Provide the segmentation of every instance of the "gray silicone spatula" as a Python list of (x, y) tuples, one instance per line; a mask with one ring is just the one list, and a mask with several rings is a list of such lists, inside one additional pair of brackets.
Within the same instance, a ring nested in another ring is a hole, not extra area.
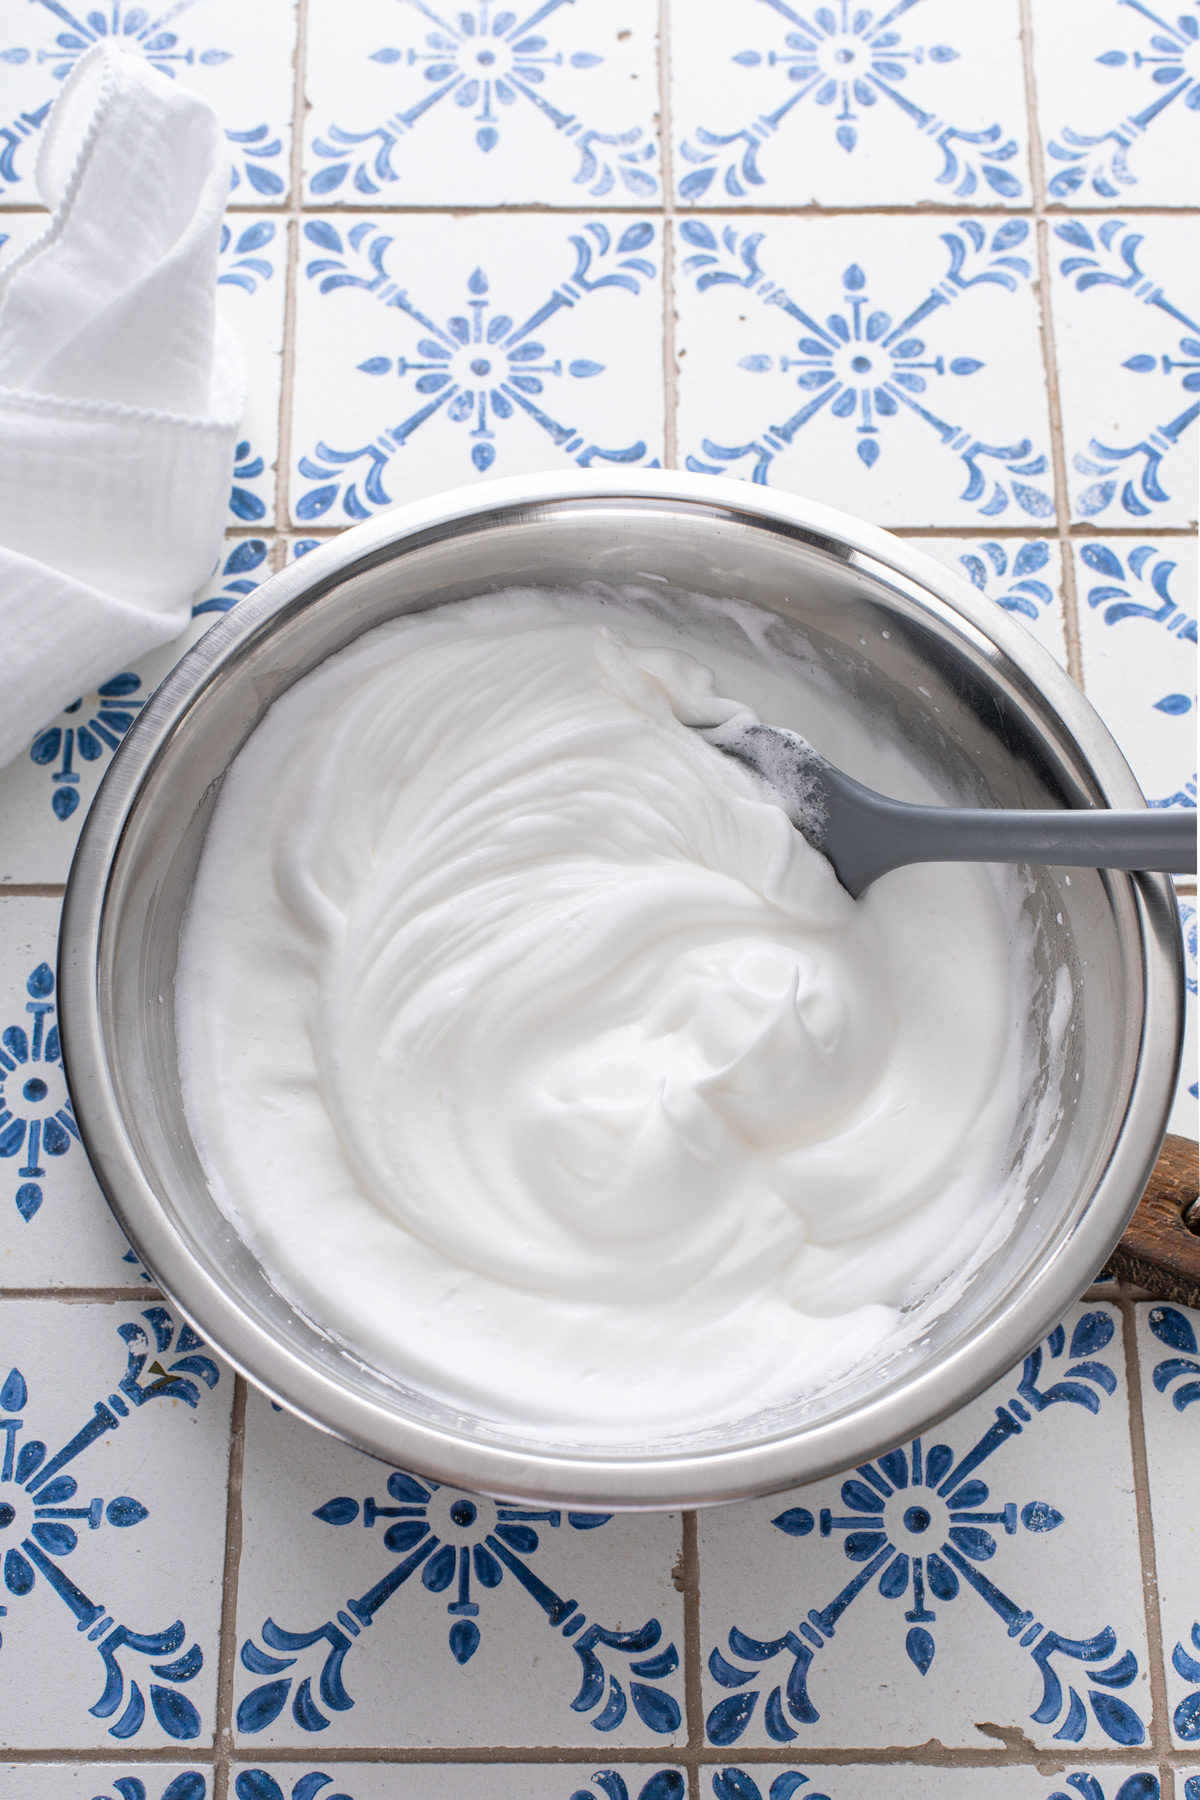
[(698, 728), (701, 736), (754, 771), (772, 787), (793, 823), (830, 862), (842, 885), (856, 898), (880, 876), (902, 865), (935, 861), (970, 861), (1045, 864), (1183, 873), (1197, 870), (1196, 813), (1158, 810), (1124, 811), (1098, 809), (1012, 810), (918, 806), (889, 799), (860, 784), (822, 758), (802, 737), (741, 715), (722, 725)]

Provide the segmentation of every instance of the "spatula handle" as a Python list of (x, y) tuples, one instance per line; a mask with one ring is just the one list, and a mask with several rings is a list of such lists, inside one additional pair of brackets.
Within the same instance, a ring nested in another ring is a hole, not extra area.
[(968, 860), (1035, 863), (1181, 873), (1197, 870), (1196, 812), (1145, 811), (948, 809), (906, 807), (905, 835), (908, 839), (906, 861)]
[(858, 784), (840, 772), (826, 772), (831, 800), (828, 823), (820, 846), (829, 857), (844, 886), (856, 897), (879, 876), (899, 867), (919, 862), (960, 861), (1043, 864), (1184, 873), (1197, 869), (1196, 813), (1161, 810), (1125, 811), (1098, 809), (1013, 810), (927, 807), (892, 801)]

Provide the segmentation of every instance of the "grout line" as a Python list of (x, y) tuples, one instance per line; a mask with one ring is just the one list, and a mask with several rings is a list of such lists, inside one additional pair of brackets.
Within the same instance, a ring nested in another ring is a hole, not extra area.
[(1070, 508), (1051, 294), (1051, 278), (1043, 158), (1037, 106), (1036, 74), (1033, 55), (1032, 0), (1019, 0), (1021, 37), (1034, 229), (1038, 266), (1037, 287), (1040, 315), (1040, 333), (1047, 397), (1056, 517), (1054, 529), (1062, 566), (1059, 592), (1062, 601), (1068, 672), (1081, 688), (1083, 683), (1073, 551), (1069, 540)]
[(1131, 1763), (1157, 1763), (1163, 1771), (1190, 1769), (1196, 1764), (1196, 1751), (1183, 1748), (1159, 1754), (1145, 1747), (1093, 1747), (1068, 1757), (1057, 1747), (1024, 1746), (1012, 1751), (933, 1745), (931, 1741), (910, 1746), (797, 1750), (795, 1746), (739, 1746), (724, 1751), (711, 1743), (698, 1752), (670, 1745), (622, 1747), (608, 1745), (500, 1746), (321, 1746), (319, 1757), (305, 1744), (244, 1746), (234, 1751), (226, 1766), (208, 1745), (186, 1752), (177, 1744), (150, 1749), (125, 1744), (119, 1752), (101, 1744), (90, 1747), (0, 1748), (0, 1764), (70, 1766), (117, 1762), (142, 1765), (190, 1763), (234, 1775), (245, 1767), (313, 1763), (332, 1765), (358, 1763), (383, 1766), (572, 1765), (618, 1764), (653, 1769), (670, 1764), (696, 1774), (732, 1761), (763, 1766), (789, 1762), (830, 1769), (859, 1765), (921, 1769), (1019, 1769), (1041, 1773), (1048, 1768), (1047, 1779), (1081, 1762), (1101, 1768), (1127, 1769)]
[(1044, 160), (1037, 106), (1037, 90), (1033, 48), (1032, 0), (1019, 0), (1020, 34), (1032, 198), (1032, 210), (1041, 217), (1045, 210)]
[[(230, 206), (229, 211), (279, 216), (363, 217), (403, 215), (457, 218), (530, 214), (565, 216), (585, 212), (590, 216), (638, 217), (657, 209), (624, 202), (600, 202), (589, 208), (574, 200), (567, 204), (527, 202), (478, 205), (465, 203), (427, 204), (383, 200), (374, 205), (365, 202), (302, 200), (292, 204)], [(715, 201), (683, 208), (684, 216), (725, 218), (750, 217), (860, 217), (877, 215), (958, 219), (965, 213), (998, 221), (1027, 214), (1032, 208), (983, 202), (977, 204), (925, 201), (908, 204), (871, 203), (859, 206), (788, 205), (763, 202), (740, 206)], [(1047, 217), (1058, 219), (1081, 216), (1100, 220), (1119, 211), (1124, 218), (1195, 218), (1200, 211), (1196, 206), (1171, 207), (1147, 205), (1074, 207), (1051, 200), (1044, 209)]]
[(305, 119), (305, 81), (308, 11), (307, 0), (298, 0), (297, 31), (293, 66), (294, 82), (291, 169), (291, 199), (288, 213), (286, 283), (278, 425), (278, 445), (275, 491), (275, 517), (277, 530), (287, 529), (289, 521), (290, 460), (294, 393), (296, 319), (300, 256), (300, 207), (303, 172), (303, 134)]
[[(63, 1767), (91, 1767), (105, 1763), (138, 1763), (143, 1765), (188, 1763), (206, 1768), (211, 1766), (213, 1753), (211, 1747), (202, 1745), (188, 1753), (179, 1743), (150, 1748), (122, 1744), (119, 1749), (98, 1743), (90, 1747), (59, 1747), (17, 1748), (0, 1745), (0, 1765)], [(81, 1797), (87, 1788), (76, 1788), (73, 1792)]]
[[(685, 1717), (687, 1736), (687, 1750), (691, 1759), (697, 1759), (705, 1749), (705, 1729), (701, 1673), (702, 1641), (701, 1635), (698, 1539), (698, 1519), (695, 1511), (686, 1511), (681, 1516), (682, 1531), (680, 1564), (683, 1584), (683, 1614)], [(692, 1766), (689, 1770), (689, 1800), (699, 1800), (698, 1774)]]
[(237, 1606), (242, 1536), (242, 1484), (244, 1468), (247, 1384), (239, 1374), (236, 1379), (231, 1419), (226, 1522), (215, 1727), (214, 1800), (227, 1800), (229, 1781), (229, 1759), (234, 1749), (233, 1726), (233, 1703), (237, 1642)]
[(51, 1300), (66, 1304), (81, 1304), (123, 1302), (134, 1303), (144, 1300), (159, 1301), (165, 1298), (153, 1284), (145, 1284), (137, 1287), (100, 1286), (96, 1287), (0, 1287), (0, 1301)]
[[(575, 201), (565, 205), (534, 202), (501, 202), (494, 205), (405, 203), (381, 199), (375, 206), (365, 202), (303, 200), (297, 187), (294, 200), (273, 203), (262, 197), (229, 203), (226, 212), (267, 216), (362, 214), (396, 214), (467, 216), (528, 213), (567, 214), (585, 210), (596, 214), (639, 215), (648, 209), (633, 202), (602, 202), (584, 209)], [(931, 200), (908, 203), (870, 203), (865, 205), (777, 204), (767, 202), (738, 206), (714, 200), (685, 209), (687, 216), (858, 216), (877, 213), (904, 216), (960, 217), (965, 211), (998, 218), (1017, 216), (1028, 209), (984, 201), (974, 207)], [(1196, 205), (1144, 204), (1123, 195), (1109, 206), (1050, 200), (1040, 210), (1055, 218), (1080, 217), (1098, 219), (1120, 212), (1123, 217), (1195, 217), (1200, 210)], [(50, 209), (34, 202), (0, 206), (0, 218), (34, 215), (50, 218)]]
[(1068, 672), (1082, 689), (1083, 681), (1075, 577), (1074, 551), (1069, 531), (1070, 507), (1050, 287), (1050, 265), (1047, 224), (1043, 216), (1034, 221), (1039, 271), (1038, 280), (1041, 317), (1040, 329), (1046, 380), (1056, 512), (1055, 536), (1059, 548), (1062, 568), (1060, 592), (1062, 598)]
[(119, 1752), (101, 1744), (90, 1747), (0, 1748), (0, 1765), (86, 1767), (115, 1762), (146, 1766), (188, 1763), (232, 1776), (247, 1767), (314, 1763), (344, 1765), (355, 1763), (383, 1766), (573, 1765), (593, 1767), (598, 1762), (651, 1769), (672, 1765), (697, 1775), (733, 1761), (760, 1766), (802, 1762), (808, 1767), (837, 1768), (860, 1765), (897, 1769), (1020, 1769), (1046, 1775), (1046, 1780), (1080, 1762), (1099, 1768), (1129, 1769), (1130, 1764), (1157, 1764), (1163, 1774), (1195, 1768), (1196, 1752), (1185, 1748), (1158, 1753), (1149, 1748), (1119, 1747), (1085, 1749), (1081, 1755), (1067, 1756), (1057, 1747), (1023, 1746), (1020, 1750), (995, 1752), (941, 1745), (937, 1751), (929, 1743), (881, 1748), (807, 1749), (797, 1753), (795, 1746), (738, 1747), (726, 1751), (709, 1744), (700, 1752), (669, 1746), (622, 1747), (579, 1744), (568, 1746), (424, 1746), (417, 1748), (363, 1746), (321, 1747), (319, 1756), (304, 1744), (246, 1747), (236, 1750), (226, 1766), (207, 1745), (186, 1753), (179, 1744), (147, 1749), (125, 1744)]
[(1121, 1311), (1124, 1325), (1126, 1373), (1137, 1520), (1149, 1665), (1151, 1701), (1150, 1743), (1163, 1770), (1169, 1767), (1164, 1753), (1171, 1753), (1171, 1744), (1152, 1517), (1139, 1358), (1136, 1339), (1136, 1307), (1122, 1286)]
[[(272, 204), (264, 199), (230, 203), (226, 212), (280, 217), (396, 214), (461, 217), (527, 214), (564, 215), (585, 212), (590, 215), (643, 216), (651, 208), (631, 202), (599, 202), (588, 208), (573, 200), (567, 204), (525, 202), (421, 204), (382, 199), (377, 203), (299, 199)], [(684, 207), (685, 216), (750, 217), (858, 217), (868, 215), (962, 217), (965, 212), (999, 220), (1028, 213), (1032, 208), (983, 201), (975, 205), (926, 200), (913, 203), (870, 203), (858, 206), (759, 202), (739, 207), (713, 199), (701, 205)], [(1156, 218), (1197, 217), (1200, 206), (1127, 203), (1101, 207), (1084, 203), (1075, 205), (1051, 200), (1040, 209), (1050, 218), (1082, 217), (1100, 219), (1120, 211), (1121, 217)], [(36, 214), (49, 217), (49, 210), (41, 205), (0, 205), (0, 217)]]
[(659, 121), (662, 194), (661, 221), (663, 311), (664, 437), (664, 464), (669, 469), (677, 468), (677, 366), (675, 344), (674, 258), (675, 254), (672, 121), (670, 83), (670, 21), (669, 0), (659, 0)]
[(44, 884), (0, 883), (0, 897), (13, 897), (62, 898), (65, 894), (65, 884), (48, 883)]
[(287, 239), (286, 293), (281, 352), (281, 379), (278, 418), (278, 444), (275, 477), (275, 530), (284, 532), (289, 525), (291, 435), (292, 431), (295, 358), (296, 312), (299, 256), (299, 225), (293, 217), (286, 225)]

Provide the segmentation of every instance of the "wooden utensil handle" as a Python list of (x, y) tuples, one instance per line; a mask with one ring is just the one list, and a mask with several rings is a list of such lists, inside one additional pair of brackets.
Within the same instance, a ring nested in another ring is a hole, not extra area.
[(1198, 1178), (1198, 1144), (1192, 1139), (1168, 1134), (1135, 1214), (1107, 1266), (1120, 1278), (1143, 1288), (1155, 1297), (1200, 1308), (1200, 1182)]

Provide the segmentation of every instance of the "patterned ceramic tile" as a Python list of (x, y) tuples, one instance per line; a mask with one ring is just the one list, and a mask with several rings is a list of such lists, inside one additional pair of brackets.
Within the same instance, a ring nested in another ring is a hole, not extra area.
[(1161, 217), (1139, 221), (1068, 219), (1052, 226), (1050, 238), (1054, 322), (1072, 517), (1105, 525), (1185, 526), (1195, 521), (1200, 373), (1200, 230), (1194, 220)]
[(1032, 634), (1063, 668), (1066, 664), (1066, 645), (1062, 590), (1062, 565), (1059, 544), (1042, 538), (1016, 539), (917, 538), (911, 540), (993, 599)]
[(278, 458), (279, 413), (287, 272), (287, 223), (269, 216), (250, 217), (232, 212), (222, 234), (217, 300), (223, 317), (237, 335), (246, 365), (247, 399), (229, 503), (230, 525), (273, 524), (275, 513), (275, 477)]
[[(397, 1765), (332, 1761), (333, 1774), (309, 1765), (236, 1766), (228, 1792), (239, 1800), (394, 1800), (646, 1800), (682, 1800), (687, 1785), (680, 1769), (647, 1769), (633, 1765), (589, 1771), (586, 1765), (467, 1764)], [(756, 1763), (750, 1766), (706, 1765), (700, 1769), (700, 1792), (705, 1800), (790, 1800), (803, 1789), (808, 1800), (895, 1800), (898, 1773), (926, 1800), (1160, 1800), (1159, 1777), (1152, 1769), (1110, 1765), (1092, 1772), (1065, 1765), (1061, 1773), (1043, 1775), (1031, 1767), (994, 1770), (869, 1765), (824, 1767)], [(118, 1765), (83, 1767), (10, 1764), (3, 1768), (6, 1800), (139, 1800), (206, 1800), (214, 1792), (207, 1769), (159, 1765), (131, 1774)], [(1200, 1800), (1200, 1777), (1181, 1770), (1180, 1800)]]
[(1083, 7), (1075, 0), (1032, 0), (1033, 37), (1041, 134), (1044, 146), (1047, 198), (1052, 202), (1107, 208), (1120, 200), (1135, 206), (1200, 206), (1200, 179), (1197, 174), (1195, 113), (1200, 104), (1200, 0), (1175, 0), (1175, 4), (1155, 5), (1149, 0), (1100, 0)]
[(0, 904), (0, 1288), (142, 1286), (147, 1277), (116, 1224), (93, 1175), (81, 1143), (64, 1080), (58, 1040), (55, 962), (60, 901), (48, 898), (9, 897)]
[(48, 884), (65, 882), (82, 823), (113, 751), (155, 687), (220, 612), (225, 611), (269, 574), (269, 542), (263, 537), (227, 539), (217, 573), (195, 601), (192, 621), (179, 638), (155, 651), (74, 702), (35, 736), (28, 752), (0, 771), (0, 894), (5, 884)]
[(1184, 944), (1186, 993), (1186, 1020), (1184, 1050), (1176, 1097), (1168, 1128), (1172, 1133), (1200, 1138), (1198, 1063), (1197, 976), (1197, 899), (1192, 895), (1179, 901)]
[[(1196, 727), (1197, 623), (1193, 612), (1197, 567), (1196, 543), (1185, 537), (1148, 542), (1124, 537), (1075, 543), (1078, 614), (1085, 690), (1117, 740), (1152, 806), (1196, 808)], [(1181, 900), (1188, 990), (1184, 1060), (1169, 1129), (1188, 1136), (1197, 1136), (1196, 955), (1196, 910), (1194, 898)]]
[(1085, 690), (1113, 734), (1153, 806), (1196, 807), (1196, 725), (1197, 625), (1195, 615), (1197, 560), (1195, 541), (1185, 538), (1151, 541), (1119, 538), (1075, 543), (1079, 625)]
[(564, 465), (658, 464), (663, 448), (661, 247), (655, 222), (543, 216), (309, 220), (304, 224), (299, 296), (290, 489), (293, 518), (302, 523), (352, 523), (387, 505), (463, 484), (482, 474), (511, 474)]
[(1038, 1745), (1135, 1748), (1146, 1741), (1150, 1701), (1120, 1317), (1110, 1305), (1078, 1306), (1012, 1375), (933, 1432), (848, 1475), (763, 1502), (704, 1513), (699, 1520), (706, 1729), (709, 1742), (727, 1753), (733, 1746), (918, 1745), (934, 1734), (943, 1745), (985, 1747), (984, 1725), (1021, 1730)]
[(1033, 239), (1025, 220), (963, 219), (948, 230), (943, 219), (875, 217), (827, 219), (686, 219), (679, 225), (676, 282), (679, 452), (688, 469), (733, 475), (796, 491), (886, 525), (986, 527), (983, 521), (1004, 515), (1006, 524), (1054, 517), (1037, 303), (1030, 285)]
[(306, 83), (309, 117), (305, 146), (305, 184), (309, 202), (418, 206), (543, 204), (573, 208), (603, 199), (606, 206), (642, 206), (659, 200), (657, 29), (659, 0), (535, 0), (514, 10), (486, 0), (444, 8), (423, 0), (360, 0), (350, 9), (338, 0), (309, 0)]
[(681, 1733), (682, 1602), (672, 1577), (681, 1542), (676, 1515), (613, 1516), (501, 1506), (395, 1472), (326, 1438), (253, 1396), (248, 1407), (238, 1611), (237, 1728), (243, 1754), (257, 1743), (305, 1745), (309, 1733), (322, 1731), (324, 1745), (670, 1745)]
[(672, 0), (671, 56), (675, 178), (679, 200), (684, 204), (859, 207), (920, 202), (947, 205), (1029, 205), (1030, 198), (1019, 0), (965, 7), (953, 0), (904, 0), (872, 10), (844, 0), (817, 7), (772, 0)]
[(1136, 1308), (1138, 1354), (1162, 1638), (1167, 1666), (1167, 1699), (1173, 1742), (1180, 1747), (1200, 1744), (1200, 1519), (1194, 1502), (1200, 1474), (1200, 1312), (1173, 1305), (1140, 1305)]
[[(271, 1764), (269, 1769), (239, 1766), (229, 1785), (230, 1800), (342, 1800), (684, 1800), (686, 1779), (680, 1770), (653, 1765), (595, 1769), (589, 1764), (424, 1764), (408, 1765), (338, 1762), (327, 1765), (332, 1775), (311, 1764)], [(28, 1800), (42, 1800), (41, 1793), (30, 1792)], [(198, 1789), (194, 1800), (204, 1800)], [(45, 1800), (58, 1800), (47, 1792)], [(15, 1800), (27, 1800), (22, 1792)]]
[(209, 1800), (214, 1791), (212, 1769), (202, 1765), (157, 1764), (135, 1768), (127, 1764), (85, 1765), (61, 1764), (0, 1764), (0, 1774), (5, 1800)]
[(65, 1305), (51, 1301), (10, 1301), (0, 1306), (0, 1363), (10, 1371), (0, 1388), (0, 1542), (3, 1546), (5, 1738), (10, 1748), (141, 1748), (212, 1739), (223, 1557), (231, 1379), (205, 1352), (202, 1341), (162, 1304)]
[(1153, 1768), (1110, 1765), (1091, 1771), (1064, 1761), (1055, 1772), (1055, 1758), (1044, 1761), (1047, 1774), (1034, 1767), (1011, 1767), (1003, 1769), (931, 1768), (900, 1763), (834, 1767), (756, 1764), (751, 1767), (723, 1766), (703, 1771), (700, 1790), (704, 1800), (789, 1800), (802, 1793), (802, 1800), (895, 1800), (898, 1794), (911, 1794), (923, 1800), (1160, 1800), (1160, 1778)]
[(133, 5), (127, 0), (107, 0), (103, 8), (72, 4), (72, 0), (0, 0), (0, 66), (3, 72), (0, 135), (0, 205), (27, 205), (36, 201), (34, 170), (40, 130), (61, 84), (84, 53), (103, 37), (116, 37), (126, 51), (146, 58), (165, 75), (206, 96), (226, 128), (233, 168), (233, 203), (254, 205), (285, 200), (288, 191), (293, 93), (294, 0), (165, 0), (159, 5)]

